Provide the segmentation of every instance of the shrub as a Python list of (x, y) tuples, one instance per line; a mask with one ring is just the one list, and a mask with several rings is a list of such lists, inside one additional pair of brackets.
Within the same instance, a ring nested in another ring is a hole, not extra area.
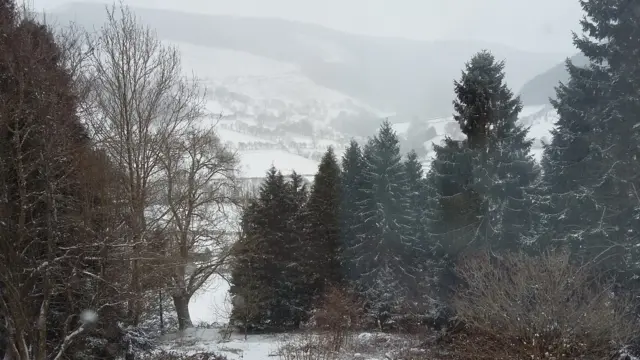
[(322, 299), (320, 306), (311, 319), (314, 329), (324, 332), (327, 337), (328, 345), (333, 351), (339, 351), (343, 346), (348, 344), (352, 332), (360, 328), (361, 322), (363, 315), (363, 305), (361, 301), (349, 291), (334, 286), (329, 288)]
[(498, 258), (485, 253), (463, 259), (457, 269), (457, 273), (463, 283), (457, 290), (453, 300), (457, 318), (466, 326), (465, 331), (455, 336), (453, 346), (460, 359), (540, 359), (544, 358), (567, 359), (606, 359), (631, 341), (635, 325), (632, 318), (628, 316), (631, 304), (624, 296), (614, 294), (610, 285), (596, 279), (587, 267), (572, 265), (568, 252), (555, 252), (533, 257), (522, 254), (508, 254)]
[(338, 357), (338, 352), (333, 350), (332, 339), (325, 335), (314, 334), (309, 332), (305, 332), (294, 336), (288, 339), (283, 340), (279, 343), (277, 356), (278, 355), (281, 360), (336, 360)]

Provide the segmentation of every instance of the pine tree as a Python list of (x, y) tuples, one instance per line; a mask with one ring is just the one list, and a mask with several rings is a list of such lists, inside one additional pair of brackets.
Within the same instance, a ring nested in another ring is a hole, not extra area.
[(258, 199), (252, 199), (244, 209), (241, 218), (241, 231), (239, 239), (234, 243), (232, 250), (233, 264), (229, 291), (233, 298), (233, 308), (230, 318), (232, 323), (244, 330), (245, 334), (251, 330), (263, 330), (268, 324), (267, 311), (269, 304), (274, 298), (274, 289), (269, 284), (269, 275), (265, 270), (268, 260), (268, 249), (262, 235), (263, 228), (259, 224), (261, 209)]
[(413, 231), (413, 235), (421, 244), (425, 241), (426, 233), (425, 235), (426, 225), (424, 219), (427, 201), (426, 196), (426, 183), (423, 169), (416, 152), (412, 150), (408, 154), (406, 160), (404, 161), (405, 171), (408, 187), (408, 191), (409, 205), (411, 213), (411, 228)]
[(640, 166), (637, 161), (639, 144), (637, 115), (640, 110), (639, 84), (640, 69), (635, 52), (640, 43), (640, 23), (632, 2), (620, 0), (580, 1), (586, 16), (581, 22), (585, 36), (579, 37), (574, 33), (574, 43), (591, 62), (583, 68), (566, 61), (570, 79), (567, 84), (561, 84), (556, 88), (557, 99), (551, 102), (559, 116), (551, 143), (546, 147), (543, 160), (544, 186), (547, 195), (546, 232), (550, 234), (548, 242), (570, 245), (574, 252), (584, 260), (605, 261), (603, 265), (623, 271), (637, 269), (636, 243), (640, 225), (638, 221), (639, 202), (637, 189), (640, 185)]
[[(242, 236), (234, 245), (233, 251), (234, 263), (230, 290), (230, 294), (238, 300), (234, 304), (231, 316), (233, 322), (247, 329), (264, 330), (270, 322), (269, 312), (275, 305), (277, 294), (277, 289), (275, 281), (279, 271), (277, 267), (275, 251), (279, 245), (274, 233), (270, 227), (278, 223), (280, 213), (272, 211), (279, 206), (276, 202), (277, 196), (285, 191), (285, 183), (283, 175), (273, 167), (268, 171), (259, 191), (258, 198), (253, 200), (243, 211), (241, 220)], [(256, 304), (249, 299), (255, 292), (259, 292), (260, 302)]]
[(318, 256), (313, 251), (313, 245), (307, 237), (308, 214), (306, 206), (308, 199), (308, 190), (306, 182), (302, 176), (293, 171), (287, 183), (285, 191), (281, 194), (279, 199), (280, 205), (279, 210), (284, 221), (284, 228), (280, 234), (281, 240), (278, 260), (280, 269), (278, 280), (278, 300), (281, 307), (280, 318), (275, 321), (282, 321), (282, 328), (299, 328), (300, 324), (307, 319), (315, 296), (318, 292), (317, 275), (313, 266), (308, 260), (313, 256)]
[[(356, 269), (358, 276), (357, 283), (364, 296), (374, 304), (374, 308), (384, 308), (385, 304), (376, 303), (387, 293), (395, 293), (397, 297), (401, 297), (408, 292), (408, 283), (413, 271), (411, 264), (412, 252), (418, 247), (411, 226), (411, 213), (409, 197), (409, 187), (404, 164), (401, 158), (398, 139), (389, 122), (385, 121), (382, 125), (378, 134), (368, 142), (364, 152), (363, 183), (364, 199), (358, 203), (358, 213), (363, 221), (362, 236), (357, 239), (356, 250)], [(393, 288), (389, 282), (383, 279), (383, 274), (396, 276), (400, 288)], [(379, 318), (382, 323), (387, 319)]]
[[(306, 185), (301, 177), (294, 173), (289, 181), (273, 167), (268, 171), (259, 193), (259, 198), (243, 212), (243, 236), (234, 249), (235, 264), (230, 295), (244, 298), (244, 305), (250, 295), (260, 300), (259, 307), (260, 311), (251, 312), (251, 316), (247, 316), (247, 309), (242, 307), (235, 308), (231, 317), (249, 328), (278, 330), (295, 328), (305, 319), (309, 301), (305, 262), (308, 254), (305, 250), (308, 246), (304, 241), (304, 205), (307, 200)], [(251, 289), (259, 290), (261, 294), (249, 294)]]
[(358, 278), (356, 267), (357, 253), (356, 248), (362, 233), (363, 222), (358, 211), (358, 206), (363, 200), (365, 195), (364, 191), (363, 176), (363, 156), (362, 151), (358, 143), (353, 139), (342, 158), (341, 165), (342, 169), (340, 203), (340, 244), (342, 249), (342, 255), (340, 260), (342, 271), (346, 280), (352, 283)]
[(319, 277), (318, 289), (321, 293), (330, 285), (336, 285), (342, 282), (342, 272), (340, 266), (341, 255), (340, 236), (340, 215), (341, 188), (340, 184), (341, 176), (340, 169), (333, 149), (329, 148), (322, 158), (317, 172), (314, 178), (313, 186), (307, 206), (307, 219), (308, 223), (307, 234), (307, 240), (316, 254), (308, 259), (313, 265), (313, 273)]
[(478, 245), (484, 244), (489, 245), (494, 249), (515, 249), (532, 240), (534, 220), (531, 210), (533, 198), (529, 192), (537, 176), (535, 162), (530, 153), (532, 141), (526, 137), (529, 130), (516, 122), (522, 107), (519, 97), (515, 97), (504, 81), (504, 62), (497, 62), (492, 54), (486, 51), (482, 51), (474, 56), (466, 66), (460, 81), (454, 82), (457, 98), (454, 102), (455, 113), (454, 117), (459, 123), (463, 132), (467, 137), (466, 143), (472, 151), (473, 163), (473, 187), (475, 192), (479, 194), (481, 200), (478, 226), (472, 241)]
[(473, 187), (473, 172), (472, 153), (465, 141), (457, 141), (447, 137), (441, 145), (434, 145), (435, 156), (427, 175), (427, 208), (426, 217), (429, 243), (436, 250), (435, 257), (449, 263), (450, 269), (458, 255), (474, 237), (479, 226), (480, 196)]

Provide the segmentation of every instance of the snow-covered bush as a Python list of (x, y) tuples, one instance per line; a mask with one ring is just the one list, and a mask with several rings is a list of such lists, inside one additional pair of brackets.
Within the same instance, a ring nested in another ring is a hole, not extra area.
[(484, 253), (463, 258), (456, 270), (464, 284), (457, 289), (453, 304), (458, 319), (466, 325), (465, 330), (453, 336), (452, 347), (460, 359), (541, 359), (545, 358), (568, 359), (586, 358), (591, 359), (609, 358), (632, 340), (636, 327), (634, 319), (629, 317), (631, 304), (625, 297), (619, 294), (615, 295), (610, 285), (599, 281), (587, 267), (571, 264), (568, 252), (556, 252), (533, 257), (522, 254), (509, 254), (498, 257)]

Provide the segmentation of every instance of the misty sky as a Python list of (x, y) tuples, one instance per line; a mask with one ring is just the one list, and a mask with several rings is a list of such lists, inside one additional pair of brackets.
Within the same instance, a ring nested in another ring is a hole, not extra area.
[[(276, 17), (314, 23), (341, 30), (356, 33), (427, 40), (468, 39), (477, 39), (505, 44), (525, 50), (559, 52), (568, 55), (577, 52), (572, 44), (570, 30), (579, 30), (578, 21), (582, 14), (578, 0), (178, 0), (124, 0), (127, 5), (175, 9), (192, 12), (246, 16)], [(51, 9), (66, 4), (69, 0), (25, 0), (38, 10)], [(77, 0), (81, 1), (110, 2), (103, 0)]]

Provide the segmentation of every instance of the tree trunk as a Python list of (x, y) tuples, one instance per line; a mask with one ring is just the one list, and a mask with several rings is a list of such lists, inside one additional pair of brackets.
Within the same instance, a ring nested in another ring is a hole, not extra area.
[(172, 296), (176, 310), (176, 313), (178, 317), (178, 322), (179, 330), (184, 330), (188, 328), (193, 326), (190, 316), (188, 305), (189, 304), (190, 296), (185, 294), (181, 294), (176, 296)]

